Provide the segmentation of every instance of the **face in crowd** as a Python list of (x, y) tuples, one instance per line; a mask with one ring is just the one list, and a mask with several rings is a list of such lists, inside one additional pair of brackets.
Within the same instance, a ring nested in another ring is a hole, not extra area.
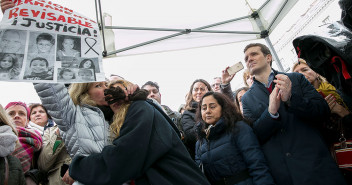
[(200, 82), (196, 82), (193, 86), (192, 93), (192, 97), (194, 101), (199, 102), (200, 102), (200, 101), (206, 92), (208, 92), (208, 88), (207, 87), (204, 83)]
[(295, 67), (293, 71), (296, 72), (303, 74), (308, 81), (312, 84), (317, 80), (317, 76), (318, 76), (316, 72), (311, 69), (308, 65), (304, 63), (301, 63)]
[(222, 108), (219, 104), (217, 100), (215, 99), (213, 95), (210, 95), (203, 98), (201, 108), (201, 112), (202, 120), (208, 124), (213, 125), (215, 125), (220, 119), (222, 115)]
[(267, 54), (266, 57), (262, 51), (260, 46), (254, 46), (249, 48), (245, 51), (245, 59), (246, 65), (251, 75), (254, 75), (259, 74), (267, 68), (267, 67), (270, 67), (270, 64), (272, 59), (270, 54)]
[(220, 86), (221, 82), (221, 79), (219, 78), (214, 78), (214, 81), (212, 85), (212, 88), (214, 92), (221, 92)]
[(148, 97), (146, 98), (152, 98), (156, 100), (160, 105), (161, 103), (161, 95), (159, 91), (156, 87), (150, 85), (146, 85), (142, 88), (148, 91), (149, 93)]
[(107, 89), (107, 82), (93, 82), (88, 91), (88, 94), (93, 101), (99, 106), (108, 106), (108, 104), (105, 100), (104, 90)]
[(31, 110), (30, 115), (30, 120), (34, 123), (43, 127), (48, 123), (48, 116), (46, 112), (42, 106), (37, 106)]
[(12, 120), (16, 126), (25, 127), (27, 127), (28, 122), (29, 122), (28, 118), (27, 111), (23, 106), (19, 105), (14, 105), (6, 109), (6, 113), (12, 118)]
[(241, 113), (243, 114), (243, 109), (241, 100), (243, 95), (246, 93), (246, 90), (242, 90), (239, 92), (238, 93), (236, 96), (236, 98), (238, 102)]

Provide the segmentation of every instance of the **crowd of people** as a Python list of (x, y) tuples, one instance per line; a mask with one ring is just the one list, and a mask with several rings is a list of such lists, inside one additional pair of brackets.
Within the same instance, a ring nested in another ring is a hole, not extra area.
[[(244, 57), (246, 68), (243, 74), (244, 87), (232, 89), (231, 82), (236, 74), (230, 75), (227, 67), (210, 83), (203, 79), (195, 79), (179, 109), (175, 111), (162, 103), (160, 88), (157, 82), (148, 81), (140, 87), (118, 75), (112, 75), (106, 81), (86, 83), (37, 83), (33, 85), (42, 103), (28, 105), (22, 101), (10, 102), (4, 107), (0, 105), (0, 184), (13, 185), (25, 184), (30, 185), (81, 185), (127, 185), (150, 184), (249, 185), (343, 185), (352, 184), (352, 154), (347, 152), (347, 148), (352, 148), (352, 87), (351, 78), (337, 78), (343, 86), (336, 86), (336, 78), (326, 78), (314, 70), (317, 66), (312, 64), (312, 58), (300, 58), (301, 49), (298, 53), (298, 61), (292, 65), (292, 72), (283, 73), (272, 68), (272, 57), (270, 49), (262, 43), (250, 43), (244, 49)], [(63, 38), (62, 56), (75, 55), (80, 52), (74, 49), (74, 38)], [(39, 35), (37, 43), (46, 42), (50, 49), (52, 44), (52, 35)], [(87, 60), (80, 64), (82, 69), (95, 70), (93, 61)], [(61, 81), (72, 79), (70, 71), (62, 68)], [(11, 60), (11, 55), (4, 55), (0, 65), (3, 69)], [(3, 11), (13, 6), (13, 2), (2, 0), (1, 5)], [(344, 67), (348, 74), (352, 75), (352, 65), (347, 60)], [(16, 76), (15, 61), (12, 62), (11, 76)], [(331, 53), (329, 60), (335, 60), (339, 53)], [(337, 70), (336, 76), (347, 74)], [(34, 58), (33, 65), (42, 59)]]

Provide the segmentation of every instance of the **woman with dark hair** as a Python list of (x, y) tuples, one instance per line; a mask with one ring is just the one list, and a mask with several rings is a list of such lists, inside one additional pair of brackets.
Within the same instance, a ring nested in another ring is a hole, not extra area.
[(243, 111), (241, 99), (244, 94), (249, 90), (249, 87), (243, 87), (238, 89), (234, 92), (233, 97), (234, 95), (234, 102), (239, 113), (240, 112), (243, 116)]
[(196, 144), (196, 154), (195, 159), (197, 164), (203, 168), (204, 172), (211, 184), (220, 184), (243, 185), (251, 184), (262, 185), (275, 184), (269, 170), (265, 158), (258, 141), (250, 126), (242, 120), (242, 117), (235, 107), (234, 103), (226, 96), (220, 93), (214, 92), (207, 92), (200, 100), (196, 116), (197, 120), (201, 122), (197, 124), (197, 132), (198, 140)]
[(192, 158), (194, 159), (195, 154), (196, 132), (195, 134), (196, 124), (195, 117), (196, 109), (198, 106), (198, 104), (201, 99), (206, 92), (211, 91), (212, 91), (211, 85), (205, 80), (201, 79), (196, 79), (192, 84), (187, 95), (186, 96), (186, 101), (185, 110), (181, 118), (181, 122), (183, 126), (184, 136), (184, 143)]
[(36, 130), (43, 136), (45, 130), (50, 127), (54, 126), (54, 123), (51, 117), (48, 113), (46, 108), (41, 104), (33, 104), (29, 106), (30, 112), (29, 121), (30, 119), (29, 125)]

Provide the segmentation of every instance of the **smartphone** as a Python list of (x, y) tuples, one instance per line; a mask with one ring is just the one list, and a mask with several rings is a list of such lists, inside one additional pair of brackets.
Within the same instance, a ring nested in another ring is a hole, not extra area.
[(240, 62), (237, 63), (229, 68), (228, 67), (227, 72), (231, 75), (232, 75), (236, 73), (244, 68), (243, 64)]

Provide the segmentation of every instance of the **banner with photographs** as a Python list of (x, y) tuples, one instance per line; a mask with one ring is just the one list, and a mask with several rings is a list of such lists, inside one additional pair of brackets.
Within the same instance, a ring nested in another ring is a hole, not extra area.
[(16, 6), (6, 11), (0, 24), (0, 81), (7, 81), (47, 82), (60, 82), (65, 83), (80, 82), (105, 81), (105, 76), (102, 67), (102, 45), (98, 26), (96, 22), (79, 14), (68, 8), (46, 0), (14, 0)]

